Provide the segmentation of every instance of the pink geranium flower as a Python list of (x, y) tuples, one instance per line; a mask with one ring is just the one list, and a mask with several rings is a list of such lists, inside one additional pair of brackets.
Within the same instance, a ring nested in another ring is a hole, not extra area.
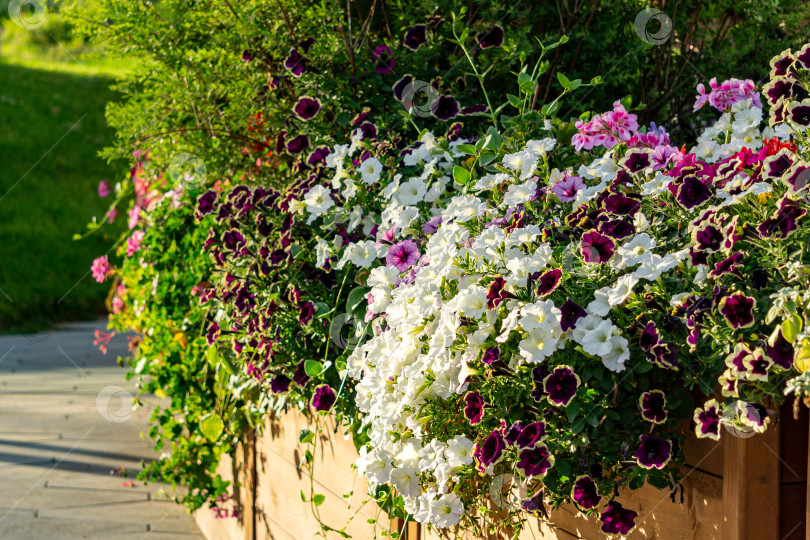
[(105, 198), (111, 193), (109, 184), (107, 180), (102, 180), (98, 185), (98, 194), (100, 198)]
[(133, 232), (131, 237), (127, 241), (127, 256), (131, 257), (136, 252), (140, 249), (143, 238), (145, 233), (141, 230)]
[(107, 255), (99, 257), (94, 260), (91, 266), (91, 273), (93, 277), (98, 283), (102, 283), (105, 279), (110, 267)]

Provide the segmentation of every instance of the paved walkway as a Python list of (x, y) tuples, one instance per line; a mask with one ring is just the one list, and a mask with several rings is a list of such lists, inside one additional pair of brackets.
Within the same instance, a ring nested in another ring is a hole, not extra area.
[(109, 344), (106, 357), (93, 346), (94, 330), (105, 329), (104, 323), (79, 323), (45, 334), (0, 337), (0, 540), (91, 539), (129, 540), (204, 539), (184, 508), (167, 499), (159, 485), (147, 485), (119, 475), (119, 470), (140, 471), (140, 459), (155, 458), (151, 443), (140, 434), (147, 431), (149, 411), (141, 409), (133, 411), (127, 397), (135, 393), (135, 385), (124, 378), (125, 370), (116, 364), (117, 357), (127, 355), (127, 342), (124, 336), (115, 336)]

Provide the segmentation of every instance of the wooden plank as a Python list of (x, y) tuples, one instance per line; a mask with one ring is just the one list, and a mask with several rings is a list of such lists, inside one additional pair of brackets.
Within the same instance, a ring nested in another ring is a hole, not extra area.
[(799, 420), (793, 418), (793, 400), (789, 399), (780, 407), (780, 438), (781, 448), (780, 457), (782, 461), (781, 476), (782, 483), (806, 482), (808, 461), (807, 457), (808, 449), (808, 426), (810, 422), (810, 415), (806, 406), (799, 407)]
[(773, 421), (765, 433), (744, 438), (724, 431), (722, 437), (726, 439), (724, 456), (723, 525), (724, 540), (760, 540), (766, 538), (778, 538), (780, 528), (779, 523), (779, 512), (761, 510), (778, 508), (780, 497), (780, 482), (781, 463), (779, 459), (780, 443), (779, 433), (781, 424)]
[[(194, 512), (194, 518), (198, 526), (204, 535), (208, 540), (231, 539), (244, 538), (245, 534), (241, 518), (217, 518), (214, 512), (206, 506)], [(216, 472), (224, 479), (230, 481), (234, 487), (235, 470), (238, 479), (238, 460), (234, 460), (227, 454), (222, 457)]]
[(240, 444), (243, 458), (244, 483), (244, 500), (242, 504), (243, 514), (244, 540), (256, 540), (256, 457), (255, 431), (251, 430), (246, 435), (243, 442)]
[(798, 484), (782, 484), (780, 492), (780, 503), (779, 507), (780, 521), (780, 527), (779, 540), (802, 540), (805, 536), (805, 516), (807, 497), (807, 487), (803, 482)]

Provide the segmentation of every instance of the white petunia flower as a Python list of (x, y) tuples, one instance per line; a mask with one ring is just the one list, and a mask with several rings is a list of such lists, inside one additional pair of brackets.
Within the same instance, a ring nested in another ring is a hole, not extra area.
[(359, 171), (361, 174), (362, 180), (365, 184), (372, 185), (379, 181), (383, 165), (376, 157), (368, 157), (360, 166)]
[(602, 362), (608, 369), (614, 372), (620, 372), (625, 370), (625, 363), (630, 357), (628, 342), (624, 337), (618, 336), (612, 336), (609, 341), (610, 345), (610, 349), (608, 353), (602, 356)]
[(609, 288), (607, 292), (608, 296), (608, 303), (612, 306), (616, 306), (621, 304), (632, 294), (634, 286), (638, 283), (639, 279), (632, 274), (628, 274), (619, 278), (613, 287)]
[(503, 164), (506, 168), (518, 173), (520, 180), (524, 180), (531, 176), (536, 171), (536, 167), (538, 156), (529, 152), (524, 151), (505, 155), (503, 159)]
[(306, 204), (306, 208), (310, 215), (307, 221), (308, 224), (324, 213), (335, 204), (328, 189), (321, 185), (316, 185), (308, 191), (304, 198), (304, 203)]
[(527, 336), (519, 343), (519, 348), (521, 356), (529, 363), (540, 363), (556, 351), (559, 340), (550, 330), (543, 328), (536, 328), (529, 331)]
[(396, 193), (396, 197), (403, 206), (409, 206), (414, 205), (422, 201), (427, 190), (426, 184), (420, 178), (412, 178), (407, 181), (399, 185)]
[(328, 242), (323, 239), (319, 237), (316, 244), (316, 267), (323, 268), (326, 262), (331, 254), (331, 250)]
[(458, 524), (460, 517), (464, 512), (464, 506), (460, 498), (455, 493), (449, 493), (438, 499), (431, 500), (429, 504), (429, 522), (440, 528), (448, 528)]
[(506, 193), (500, 206), (503, 207), (513, 208), (530, 200), (536, 195), (537, 188), (537, 184), (533, 179), (520, 184), (511, 184)]

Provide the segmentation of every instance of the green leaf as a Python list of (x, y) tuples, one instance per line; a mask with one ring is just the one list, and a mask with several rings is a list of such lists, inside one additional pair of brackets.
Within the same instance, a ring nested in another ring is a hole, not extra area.
[(470, 172), (463, 167), (456, 164), (453, 169), (453, 178), (458, 184), (465, 185), (469, 182), (471, 177)]
[(462, 152), (469, 155), (474, 155), (478, 152), (475, 146), (470, 144), (461, 144), (463, 145), (459, 145), (455, 148)]
[(323, 504), (325, 501), (325, 495), (321, 494), (315, 494), (313, 497), (313, 502), (315, 506), (319, 506)]
[(520, 109), (522, 104), (522, 100), (519, 97), (512, 94), (507, 94), (507, 99), (509, 103), (509, 104), (518, 109)]
[(307, 500), (303, 490), (300, 491), (300, 496), (303, 502), (306, 502)]
[(307, 360), (304, 365), (305, 371), (309, 377), (314, 378), (318, 376), (322, 373), (323, 369), (323, 365), (319, 362), (314, 360)]
[(348, 312), (353, 312), (360, 304), (366, 300), (365, 297), (369, 290), (367, 287), (357, 286), (349, 293), (346, 305)]
[(570, 476), (572, 468), (570, 463), (564, 460), (559, 460), (555, 461), (555, 467), (560, 474), (567, 476)]
[(581, 432), (584, 427), (585, 423), (585, 418), (583, 417), (578, 418), (573, 424), (571, 429), (573, 433), (577, 433)]
[(307, 429), (302, 429), (299, 433), (299, 442), (303, 444), (307, 444), (315, 440), (315, 433)]
[(224, 430), (224, 423), (221, 417), (214, 413), (210, 413), (202, 418), (199, 425), (201, 431), (205, 438), (212, 442), (216, 442), (219, 438)]
[(497, 156), (494, 154), (484, 154), (486, 155), (482, 155), (479, 159), (479, 164), (483, 167), (487, 166), (495, 160)]
[(574, 400), (566, 407), (566, 411), (568, 419), (571, 423), (577, 417), (580, 411), (581, 407), (581, 402)]
[(216, 346), (211, 345), (206, 352), (206, 358), (208, 362), (211, 366), (215, 366), (219, 360), (219, 355)]
[(781, 323), (781, 332), (784, 338), (790, 343), (794, 343), (797, 337), (798, 331), (794, 322), (790, 317)]
[(483, 149), (491, 149), (493, 150), (499, 148), (502, 143), (502, 137), (494, 127), (490, 127), (487, 132), (484, 139)]
[(563, 74), (559, 72), (558, 71), (557, 76), (558, 80), (562, 86), (562, 87), (566, 89), (570, 89), (571, 85), (571, 83), (567, 77)]
[(594, 427), (598, 426), (598, 419), (596, 415), (592, 413), (586, 416), (585, 419), (586, 422)]

